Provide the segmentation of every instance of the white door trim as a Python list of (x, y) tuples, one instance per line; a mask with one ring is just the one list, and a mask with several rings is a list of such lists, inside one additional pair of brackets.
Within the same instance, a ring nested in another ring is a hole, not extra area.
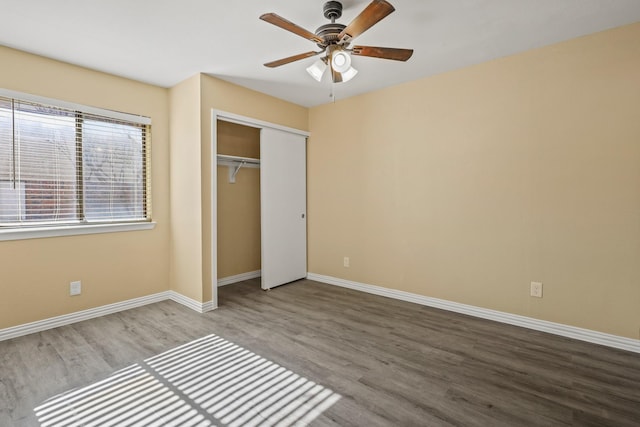
[(270, 128), (308, 137), (310, 134), (309, 132), (272, 123), (255, 119), (248, 117), (226, 112), (220, 110), (212, 109), (212, 113), (217, 120), (220, 120), (233, 123), (261, 129), (264, 128)]

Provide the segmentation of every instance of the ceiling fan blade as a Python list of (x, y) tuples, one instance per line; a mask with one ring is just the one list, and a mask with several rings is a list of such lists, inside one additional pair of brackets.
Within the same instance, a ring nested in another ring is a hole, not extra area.
[(320, 44), (324, 44), (324, 40), (317, 36), (313, 33), (289, 21), (274, 13), (267, 13), (260, 16), (260, 19), (264, 21), (272, 24), (302, 37), (313, 42)]
[(401, 61), (407, 61), (411, 57), (413, 53), (413, 49), (388, 48), (384, 47), (360, 46), (354, 46), (352, 50), (352, 54), (355, 55), (372, 57), (386, 59)]
[(270, 62), (263, 64), (267, 67), (273, 68), (293, 62), (320, 54), (322, 51), (315, 52), (315, 51), (308, 52), (292, 56), (278, 60)]
[(378, 22), (394, 11), (395, 9), (391, 4), (384, 0), (373, 0), (347, 27), (342, 30), (338, 37), (339, 42), (342, 44), (354, 38), (363, 33)]

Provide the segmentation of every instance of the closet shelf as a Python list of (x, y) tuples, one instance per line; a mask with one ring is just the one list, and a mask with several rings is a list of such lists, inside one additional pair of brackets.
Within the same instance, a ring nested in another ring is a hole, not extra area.
[(260, 159), (246, 157), (218, 154), (217, 157), (217, 165), (233, 166), (237, 166), (239, 162), (240, 163), (245, 162), (243, 166), (250, 167), (259, 167), (260, 163)]
[(218, 154), (217, 157), (217, 165), (228, 166), (229, 170), (229, 183), (235, 183), (235, 179), (238, 172), (242, 167), (255, 168), (260, 168), (260, 159), (228, 155)]

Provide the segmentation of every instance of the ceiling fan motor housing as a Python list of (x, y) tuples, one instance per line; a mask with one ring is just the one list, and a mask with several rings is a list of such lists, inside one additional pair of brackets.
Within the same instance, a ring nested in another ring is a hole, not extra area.
[(343, 8), (342, 4), (338, 1), (329, 1), (324, 4), (323, 10), (325, 18), (329, 19), (333, 22), (341, 17)]
[(338, 36), (346, 26), (346, 25), (334, 22), (342, 16), (342, 11), (343, 7), (341, 3), (337, 1), (329, 1), (324, 4), (324, 15), (326, 18), (331, 20), (331, 23), (320, 26), (315, 32), (317, 36), (323, 39), (324, 44), (318, 44), (319, 48), (324, 48), (332, 44), (336, 44), (339, 40)]
[(327, 45), (336, 44), (339, 40), (338, 36), (341, 32), (346, 26), (342, 24), (336, 23), (330, 23), (321, 26), (316, 30), (315, 34), (324, 40), (324, 44), (318, 44), (319, 47), (323, 48), (327, 46)]

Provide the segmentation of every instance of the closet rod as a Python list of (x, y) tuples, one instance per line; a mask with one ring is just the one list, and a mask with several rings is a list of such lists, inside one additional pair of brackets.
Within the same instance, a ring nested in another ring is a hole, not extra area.
[(244, 166), (255, 167), (259, 166), (260, 162), (260, 159), (246, 157), (217, 154), (217, 164), (226, 165), (235, 165), (243, 162)]
[(225, 155), (217, 155), (217, 165), (228, 166), (228, 175), (229, 183), (235, 183), (237, 174), (242, 167), (256, 168), (260, 168), (260, 159), (244, 157)]

